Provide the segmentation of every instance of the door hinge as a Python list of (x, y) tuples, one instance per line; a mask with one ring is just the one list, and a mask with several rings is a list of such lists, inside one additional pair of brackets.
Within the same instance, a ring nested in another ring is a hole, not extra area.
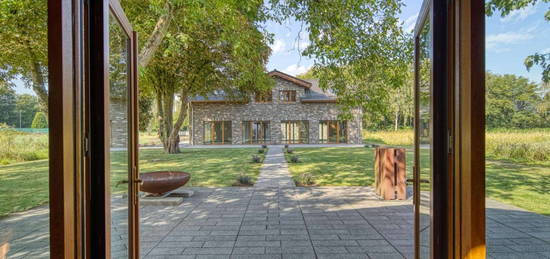
[(453, 154), (453, 138), (452, 134), (450, 130), (448, 130), (448, 154)]
[(86, 137), (84, 139), (84, 156), (87, 156), (85, 157), (89, 156), (90, 147), (89, 146), (89, 139), (90, 138)]

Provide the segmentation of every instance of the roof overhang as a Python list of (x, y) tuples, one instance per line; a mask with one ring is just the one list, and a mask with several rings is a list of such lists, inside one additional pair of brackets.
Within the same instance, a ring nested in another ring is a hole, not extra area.
[(287, 74), (279, 71), (278, 70), (274, 70), (268, 73), (268, 75), (272, 77), (278, 77), (282, 79), (293, 83), (303, 87), (308, 88), (308, 89), (312, 87), (312, 83), (309, 82), (304, 80)]

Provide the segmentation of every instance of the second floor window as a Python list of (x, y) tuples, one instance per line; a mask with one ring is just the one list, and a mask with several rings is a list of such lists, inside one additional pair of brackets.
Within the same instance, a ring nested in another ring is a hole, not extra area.
[(255, 102), (261, 103), (272, 102), (272, 92), (270, 91), (266, 91), (264, 92), (256, 93), (255, 96)]
[(280, 101), (285, 102), (296, 102), (296, 91), (294, 90), (283, 90), (279, 92), (280, 100)]

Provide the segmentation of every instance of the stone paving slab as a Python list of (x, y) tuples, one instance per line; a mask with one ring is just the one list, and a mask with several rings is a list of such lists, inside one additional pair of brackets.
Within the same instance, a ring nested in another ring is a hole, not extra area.
[[(140, 207), (141, 219), (141, 258), (412, 258), (413, 249), (412, 232), (413, 220), (412, 205), (410, 201), (381, 201), (373, 193), (372, 188), (368, 187), (259, 188), (228, 187), (224, 188), (192, 188), (196, 194), (177, 206), (144, 206)], [(497, 202), (487, 200), (487, 227), (488, 257), (493, 258), (550, 258), (550, 244), (549, 237), (550, 217), (539, 215)], [(1, 233), (12, 228), (11, 250), (8, 258), (48, 258), (48, 211), (46, 207), (41, 207), (0, 220)], [(115, 210), (113, 215), (114, 237), (118, 238), (113, 259), (125, 256), (126, 244), (125, 222), (121, 219), (125, 212), (124, 201), (113, 202)]]

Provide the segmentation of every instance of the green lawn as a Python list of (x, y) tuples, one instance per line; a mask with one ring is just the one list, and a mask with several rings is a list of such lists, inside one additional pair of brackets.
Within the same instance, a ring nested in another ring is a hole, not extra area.
[[(287, 159), (294, 155), (299, 157), (301, 163), (289, 163), (290, 170), (294, 180), (304, 173), (308, 173), (312, 175), (316, 184), (322, 186), (359, 186), (372, 185), (374, 181), (374, 150), (370, 148), (293, 148), (294, 153), (290, 155), (286, 153)], [(543, 164), (529, 164), (511, 163), (500, 161), (487, 161), (487, 197), (523, 208), (541, 214), (550, 215), (550, 162)], [(411, 178), (413, 154), (410, 150), (407, 154), (407, 177)], [(427, 157), (427, 152), (421, 152), (422, 168), (426, 168), (428, 162)], [(427, 170), (422, 172), (426, 174)]]
[[(191, 179), (187, 186), (231, 186), (242, 172), (251, 177), (254, 182), (259, 174), (260, 163), (251, 163), (251, 156), (258, 153), (256, 148), (237, 149), (229, 149), (183, 149), (181, 154), (164, 154), (161, 149), (141, 150), (140, 155), (140, 172), (146, 172), (164, 170), (177, 170), (191, 173)], [(0, 167), (0, 217), (16, 212), (26, 210), (47, 203), (48, 199), (48, 160), (18, 163)], [(113, 172), (112, 185), (124, 178), (124, 153), (116, 152), (113, 156)], [(120, 192), (126, 185), (120, 185), (116, 187), (112, 186), (116, 192)]]

